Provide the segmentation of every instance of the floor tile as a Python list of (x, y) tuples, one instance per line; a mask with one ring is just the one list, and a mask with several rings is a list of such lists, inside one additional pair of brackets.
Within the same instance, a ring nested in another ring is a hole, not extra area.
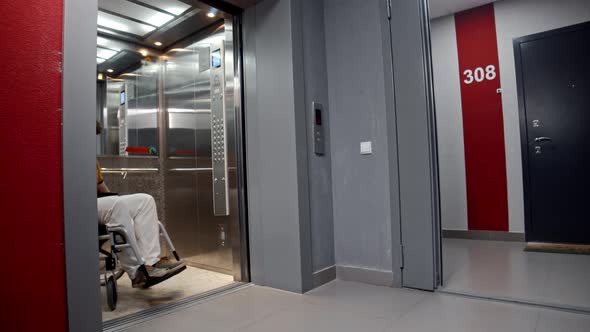
[(306, 303), (306, 304), (286, 309), (248, 326), (242, 327), (234, 331), (255, 332), (274, 332), (278, 331), (285, 332), (310, 331), (335, 331), (344, 332), (348, 331), (352, 332), (365, 331), (381, 331), (389, 324), (389, 320), (382, 318), (369, 318), (357, 312), (344, 311), (340, 312), (331, 310), (325, 306), (316, 304)]
[(241, 331), (250, 332), (295, 332), (299, 331), (346, 332), (390, 332), (553, 332), (557, 331), (572, 332), (590, 331), (590, 316), (543, 309), (536, 307), (464, 297), (439, 293), (423, 292), (366, 285), (353, 282), (335, 281), (304, 295), (300, 295), (256, 286), (236, 291), (204, 303), (137, 325), (126, 330), (132, 332), (178, 331), (221, 332)]
[(117, 307), (115, 311), (109, 311), (106, 300), (106, 294), (105, 287), (101, 287), (101, 292), (103, 315), (103, 320), (106, 321), (118, 318), (160, 305), (173, 302), (234, 283), (233, 276), (188, 266), (187, 269), (176, 276), (157, 285), (149, 289), (135, 289), (131, 287), (131, 282), (127, 275), (123, 275), (118, 281), (118, 296)]
[(425, 299), (430, 293), (419, 291), (376, 286), (353, 282), (341, 281), (338, 280), (321, 287), (306, 294), (303, 300), (316, 304), (322, 305), (324, 310), (328, 310), (340, 312), (356, 312), (370, 318), (391, 319), (404, 313), (417, 303)]
[(519, 305), (481, 300), (443, 294), (433, 294), (432, 296), (414, 306), (410, 312), (397, 319), (393, 320), (390, 326), (386, 331), (400, 331), (425, 332), (429, 331), (444, 332), (525, 332), (534, 332), (539, 314), (536, 308)]
[(288, 307), (301, 303), (301, 295), (279, 291), (264, 287), (252, 286), (199, 304), (184, 310), (137, 325), (125, 331), (147, 332), (158, 331), (205, 331), (209, 332), (226, 331), (232, 331), (254, 323)]
[(571, 312), (566, 312), (550, 310), (540, 310), (540, 315), (535, 332), (554, 332), (558, 331), (571, 332), (586, 332), (590, 331), (590, 315), (570, 313)]
[(506, 242), (456, 239), (443, 239), (443, 290), (452, 291), (483, 296), (506, 298), (556, 305), (567, 305), (590, 308), (590, 270), (590, 255), (582, 255), (528, 252), (523, 251), (525, 244), (517, 242)]

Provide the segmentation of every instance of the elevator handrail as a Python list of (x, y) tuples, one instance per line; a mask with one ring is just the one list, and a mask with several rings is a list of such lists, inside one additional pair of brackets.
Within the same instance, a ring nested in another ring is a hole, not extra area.
[(208, 171), (212, 171), (212, 168), (172, 168), (167, 171), (176, 172), (191, 172)]
[(107, 174), (131, 173), (138, 174), (153, 173), (157, 173), (159, 172), (159, 168), (101, 168), (101, 172)]

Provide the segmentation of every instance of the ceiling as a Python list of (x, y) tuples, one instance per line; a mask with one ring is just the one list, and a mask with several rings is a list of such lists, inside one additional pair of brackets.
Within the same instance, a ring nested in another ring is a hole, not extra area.
[(193, 0), (98, 0), (97, 63), (97, 71), (102, 72), (106, 71), (114, 75), (137, 63), (145, 56), (158, 56), (165, 52), (178, 42), (189, 38), (198, 32), (214, 29), (222, 23), (227, 14), (201, 1)]
[(241, 8), (246, 8), (255, 5), (256, 3), (262, 1), (260, 0), (225, 0), (225, 2), (227, 2), (231, 4)]
[(448, 15), (452, 14), (469, 9), (481, 6), (490, 3), (494, 2), (499, 0), (429, 0), (430, 17), (431, 19)]

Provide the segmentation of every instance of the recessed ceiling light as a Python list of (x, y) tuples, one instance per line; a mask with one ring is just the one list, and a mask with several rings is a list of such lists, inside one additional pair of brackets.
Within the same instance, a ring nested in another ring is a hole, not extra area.
[(115, 71), (112, 69), (107, 69), (107, 72), (112, 73)]
[(107, 59), (109, 59), (116, 55), (118, 52), (115, 50), (105, 48), (101, 47), (97, 47), (97, 54), (96, 54), (98, 58)]
[(215, 17), (215, 14), (211, 12), (210, 12), (206, 15), (211, 18)]
[(160, 41), (156, 41), (155, 43), (154, 41), (154, 45), (158, 46), (162, 46), (163, 45)]

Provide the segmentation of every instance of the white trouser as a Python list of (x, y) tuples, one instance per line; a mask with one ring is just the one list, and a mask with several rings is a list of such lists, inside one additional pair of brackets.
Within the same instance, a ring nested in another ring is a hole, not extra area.
[[(156, 204), (152, 196), (145, 194), (131, 194), (133, 195), (113, 196), (109, 196), (98, 198), (98, 220), (99, 224), (106, 225), (110, 227), (119, 226), (123, 227), (127, 232), (128, 236), (128, 241), (135, 244), (146, 265), (152, 265), (158, 262), (160, 253), (159, 229)], [(133, 279), (140, 264), (131, 248), (125, 248), (117, 256), (125, 272)]]

